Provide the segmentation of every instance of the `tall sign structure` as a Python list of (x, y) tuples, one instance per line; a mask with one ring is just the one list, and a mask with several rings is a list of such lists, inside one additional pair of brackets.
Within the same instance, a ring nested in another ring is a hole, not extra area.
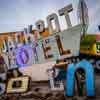
[(100, 24), (98, 27), (98, 28), (100, 32)]
[(88, 8), (86, 3), (85, 0), (79, 0), (78, 9), (78, 16), (80, 20), (80, 22), (82, 25), (82, 31), (84, 37), (88, 28), (89, 21), (88, 12)]

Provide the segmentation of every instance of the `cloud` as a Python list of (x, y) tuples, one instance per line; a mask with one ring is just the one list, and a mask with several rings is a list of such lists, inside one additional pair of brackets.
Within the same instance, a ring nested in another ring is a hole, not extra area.
[(92, 34), (96, 34), (98, 31), (98, 25), (100, 25), (100, 12), (99, 14), (100, 10), (100, 0), (92, 0), (94, 2), (90, 2), (91, 0), (88, 0), (87, 5), (88, 5), (89, 15), (89, 26), (88, 33)]
[[(73, 3), (74, 10), (76, 11), (72, 11), (74, 12), (70, 14), (71, 16), (71, 20), (74, 25), (77, 24), (78, 20), (77, 15), (77, 5), (79, 0), (8, 0), (0, 0), (0, 28), (0, 32), (12, 31), (16, 30), (22, 30), (25, 26), (26, 28), (29, 24), (33, 24), (35, 28), (34, 22), (35, 23), (38, 19), (43, 19), (45, 21), (45, 25), (47, 23), (46, 21), (46, 17), (53, 12), (58, 14), (58, 10), (71, 3)], [(85, 0), (87, 4), (89, 11), (89, 26), (88, 33), (90, 33), (92, 34), (97, 32), (98, 30), (97, 24), (98, 26), (100, 23), (100, 15), (99, 10), (100, 12), (100, 5), (99, 7), (100, 1), (100, 0)], [(62, 19), (59, 15), (59, 19), (62, 24), (61, 23), (61, 27), (63, 24), (64, 28), (66, 26), (64, 20), (62, 23), (61, 21)]]

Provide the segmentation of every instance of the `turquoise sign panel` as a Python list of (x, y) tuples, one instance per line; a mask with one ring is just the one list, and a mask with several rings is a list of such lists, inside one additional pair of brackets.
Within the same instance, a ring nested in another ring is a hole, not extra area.
[(94, 73), (93, 75), (94, 72), (93, 67), (88, 61), (84, 60), (75, 65), (74, 64), (70, 64), (68, 65), (67, 74), (66, 81), (67, 79), (66, 86), (66, 95), (69, 96), (74, 96), (74, 88), (75, 74), (76, 70), (81, 68), (85, 71), (86, 77), (86, 92), (87, 94), (85, 95), (92, 97), (90, 96), (95, 96), (94, 80), (94, 75), (93, 77)]

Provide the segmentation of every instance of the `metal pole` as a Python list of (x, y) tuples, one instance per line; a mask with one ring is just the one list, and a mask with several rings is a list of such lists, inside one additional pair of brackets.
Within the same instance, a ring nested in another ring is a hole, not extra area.
[(83, 35), (84, 38), (85, 34), (85, 26), (84, 13), (84, 6), (82, 1), (81, 3), (81, 7), (82, 11), (81, 9), (82, 13), (82, 23), (83, 31), (82, 29)]

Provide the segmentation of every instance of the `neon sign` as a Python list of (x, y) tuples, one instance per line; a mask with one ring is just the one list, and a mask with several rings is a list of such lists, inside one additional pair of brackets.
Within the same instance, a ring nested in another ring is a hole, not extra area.
[(33, 60), (32, 58), (34, 57), (31, 55), (33, 55), (33, 51), (31, 47), (27, 45), (23, 45), (25, 46), (22, 46), (16, 49), (16, 58), (17, 66), (19, 67), (32, 65), (33, 63), (32, 59)]
[(94, 73), (93, 75), (94, 72), (93, 67), (88, 61), (84, 60), (75, 65), (73, 64), (69, 64), (68, 67), (66, 77), (66, 96), (74, 96), (74, 85), (75, 75), (75, 71), (77, 71), (77, 69), (81, 68), (85, 71), (86, 79), (86, 90), (87, 96), (91, 96), (89, 97), (95, 96), (94, 80), (94, 75), (93, 77)]
[(29, 60), (29, 56), (27, 51), (26, 50), (22, 48), (19, 54), (20, 59), (23, 64), (27, 64), (28, 60)]
[[(75, 80), (79, 82), (80, 81), (83, 79), (78, 80), (78, 78), (77, 80), (76, 77), (75, 73), (79, 70), (77, 69), (83, 69), (85, 72), (85, 82), (84, 82), (86, 85), (86, 92), (85, 90), (86, 96), (91, 97), (95, 96), (95, 91), (94, 76), (94, 72), (92, 64), (85, 60), (83, 60), (81, 61), (76, 64), (72, 63), (74, 64), (68, 64), (66, 68), (67, 68), (66, 77), (63, 78), (60, 72), (61, 69), (58, 70), (60, 71), (58, 71), (56, 76), (59, 83), (59, 88), (58, 86), (56, 87), (55, 85), (56, 81), (54, 75), (55, 73), (56, 75), (56, 71), (53, 71), (57, 69), (55, 67), (51, 69), (49, 69), (47, 70), (48, 74), (49, 77), (48, 77), (50, 84), (51, 90), (56, 91), (54, 90), (59, 91), (65, 90), (64, 89), (63, 87), (65, 86), (62, 84), (62, 80), (66, 80), (66, 96), (70, 97), (74, 96), (74, 89), (76, 89), (75, 86), (74, 82), (75, 83), (76, 83)], [(76, 84), (78, 85), (77, 87), (81, 85), (82, 84)], [(61, 73), (64, 74), (64, 72)], [(77, 88), (78, 90), (80, 89), (78, 88)], [(77, 94), (80, 95), (80, 93)], [(81, 91), (76, 91), (79, 92)]]

